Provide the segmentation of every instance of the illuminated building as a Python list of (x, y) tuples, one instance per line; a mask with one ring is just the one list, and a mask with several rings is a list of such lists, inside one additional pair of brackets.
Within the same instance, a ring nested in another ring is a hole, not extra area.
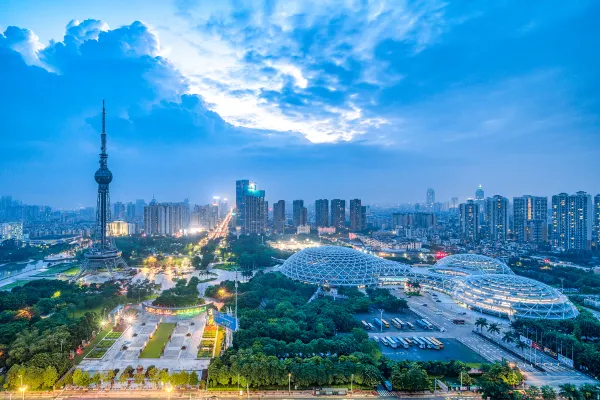
[(274, 230), (278, 233), (283, 234), (285, 231), (286, 218), (285, 211), (285, 200), (279, 200), (278, 202), (274, 203), (273, 208), (273, 222)]
[(242, 233), (249, 234), (259, 234), (263, 233), (266, 227), (267, 217), (267, 205), (265, 201), (265, 191), (257, 189), (255, 182), (250, 182), (243, 197), (243, 223), (241, 227)]
[(552, 244), (554, 248), (565, 251), (570, 250), (590, 250), (592, 239), (592, 227), (594, 215), (591, 195), (581, 191), (573, 195), (562, 193), (552, 196)]
[(23, 222), (5, 222), (0, 224), (0, 242), (7, 240), (16, 240), (20, 241), (23, 240)]
[(320, 199), (315, 201), (315, 227), (329, 227), (329, 201), (326, 199)]
[(513, 231), (518, 242), (546, 242), (548, 239), (548, 198), (542, 197), (527, 195), (513, 198)]
[(202, 313), (206, 312), (209, 307), (213, 307), (212, 303), (208, 303), (200, 305), (185, 307), (165, 307), (153, 305), (149, 302), (142, 303), (142, 307), (144, 311), (152, 314), (169, 316), (190, 317), (198, 315)]
[(433, 188), (429, 188), (427, 189), (426, 198), (426, 207), (429, 212), (433, 212), (434, 211), (435, 197), (435, 192)]
[(508, 234), (508, 199), (498, 195), (485, 199), (485, 215), (487, 238), (493, 241), (506, 241)]
[[(362, 220), (363, 216), (363, 212), (361, 203), (361, 199), (351, 199), (350, 202), (350, 230), (355, 232), (363, 230), (363, 222)], [(366, 215), (366, 208), (365, 213)]]
[(311, 229), (310, 225), (299, 225), (296, 229), (296, 233), (299, 234), (310, 234)]
[(135, 225), (122, 220), (117, 220), (109, 223), (109, 231), (111, 235), (115, 237), (120, 236), (127, 236), (135, 234)]
[(304, 206), (304, 200), (293, 200), (292, 218), (293, 226), (296, 227), (307, 224), (308, 215), (307, 214), (307, 210)]
[(594, 198), (594, 238), (595, 242), (596, 250), (600, 250), (600, 194), (597, 194)]
[(331, 226), (340, 229), (345, 229), (346, 225), (346, 221), (345, 212), (346, 212), (345, 205), (346, 204), (345, 200), (339, 199), (333, 199), (331, 202)]
[(154, 199), (144, 209), (144, 228), (146, 235), (175, 235), (185, 233), (189, 227), (190, 223), (190, 212), (188, 202), (172, 203), (159, 203)]
[(480, 214), (479, 205), (472, 200), (469, 200), (465, 203), (460, 204), (459, 208), (460, 222), (460, 233), (462, 238), (468, 241), (477, 241), (479, 238), (479, 228)]

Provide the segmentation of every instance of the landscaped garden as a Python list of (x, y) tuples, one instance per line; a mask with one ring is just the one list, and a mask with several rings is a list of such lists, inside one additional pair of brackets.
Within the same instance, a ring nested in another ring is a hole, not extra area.
[(158, 358), (162, 355), (163, 351), (171, 336), (176, 326), (176, 323), (161, 323), (151, 337), (145, 347), (140, 354), (139, 358)]
[(106, 353), (116, 342), (120, 338), (123, 333), (118, 331), (111, 330), (102, 336), (104, 331), (99, 334), (96, 338), (99, 340), (95, 346), (85, 355), (85, 358), (92, 359), (99, 359), (103, 357)]
[(218, 329), (216, 325), (206, 325), (204, 329), (203, 334), (198, 350), (197, 358), (212, 358), (216, 344), (217, 332)]

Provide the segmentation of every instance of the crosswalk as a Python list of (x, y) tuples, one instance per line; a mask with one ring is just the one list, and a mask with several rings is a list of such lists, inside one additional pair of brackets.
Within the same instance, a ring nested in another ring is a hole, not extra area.
[(379, 397), (398, 397), (397, 393), (388, 391), (389, 390), (383, 389), (377, 389), (377, 393)]

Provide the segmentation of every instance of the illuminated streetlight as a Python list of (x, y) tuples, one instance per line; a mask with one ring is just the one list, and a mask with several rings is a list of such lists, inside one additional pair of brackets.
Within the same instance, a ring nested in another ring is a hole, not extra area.
[(292, 374), (290, 373), (288, 373), (288, 392), (291, 397), (291, 378)]
[(166, 392), (167, 390), (168, 396), (168, 400), (172, 399), (171, 398), (171, 393), (173, 389), (173, 388), (170, 383), (167, 383), (167, 384), (165, 388)]

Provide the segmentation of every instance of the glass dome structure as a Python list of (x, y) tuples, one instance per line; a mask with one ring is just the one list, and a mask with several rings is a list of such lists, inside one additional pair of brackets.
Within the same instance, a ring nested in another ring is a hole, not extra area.
[(455, 301), (462, 303), (470, 308), (481, 312), (508, 318), (551, 319), (555, 320), (573, 318), (578, 315), (577, 309), (562, 293), (551, 287), (535, 280), (515, 275), (491, 275), (474, 275), (456, 281), (452, 295)]
[(323, 246), (321, 247), (307, 248), (292, 255), (281, 265), (281, 272), (291, 279), (314, 284), (334, 286), (366, 286), (378, 284), (380, 276), (401, 276), (409, 272), (409, 266), (379, 258), (347, 247), (335, 246)]
[(443, 274), (464, 276), (468, 275), (491, 274), (506, 274), (511, 275), (515, 273), (504, 263), (494, 258), (476, 254), (458, 254), (445, 257), (440, 260), (433, 266), (432, 271)]

